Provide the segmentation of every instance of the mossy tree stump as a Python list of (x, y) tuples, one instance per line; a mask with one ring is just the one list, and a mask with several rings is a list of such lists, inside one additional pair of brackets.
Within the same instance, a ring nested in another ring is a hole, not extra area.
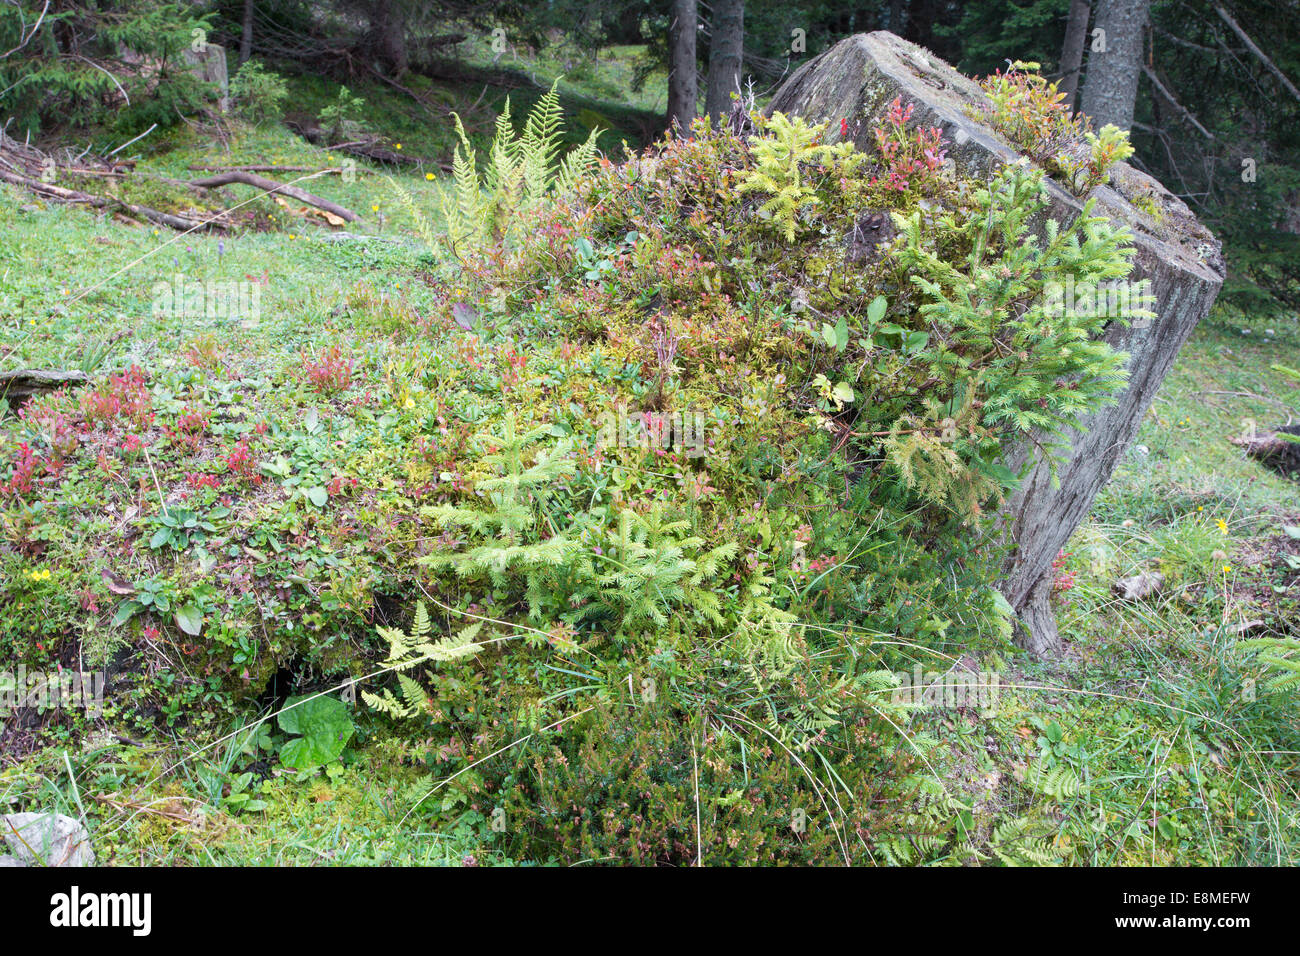
[[(1131, 281), (1148, 280), (1156, 318), (1143, 322), (1110, 321), (1102, 335), (1110, 345), (1129, 354), (1127, 385), (1115, 403), (1088, 416), (1086, 430), (1071, 432), (1053, 483), (1047, 463), (1038, 459), (1033, 441), (1008, 451), (1007, 464), (1017, 471), (1029, 464), (1028, 475), (1000, 512), (1000, 525), (1015, 542), (999, 587), (1019, 616), (1021, 643), (1039, 656), (1058, 655), (1063, 648), (1049, 604), (1054, 573), (1052, 564), (1136, 434), (1160, 384), (1191, 331), (1208, 312), (1222, 284), (1224, 272), (1219, 243), (1180, 200), (1152, 178), (1123, 163), (1111, 169), (1111, 182), (1081, 198), (1050, 178), (1044, 180), (1048, 195), (1046, 215), (1066, 225), (1081, 215), (1086, 198), (1096, 199), (1095, 213), (1127, 225), (1136, 250)], [(978, 85), (929, 52), (885, 31), (850, 37), (803, 66), (778, 90), (768, 110), (830, 123), (830, 136), (838, 137), (842, 118), (859, 149), (874, 151), (873, 129), (896, 97), (914, 104), (913, 124), (940, 128), (958, 174), (987, 180), (1004, 164), (1020, 161), (1021, 154), (991, 128), (970, 115), (989, 101)]]

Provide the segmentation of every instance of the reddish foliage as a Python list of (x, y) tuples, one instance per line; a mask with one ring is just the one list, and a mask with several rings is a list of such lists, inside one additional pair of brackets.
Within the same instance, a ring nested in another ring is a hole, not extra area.
[(1063, 592), (1072, 589), (1075, 584), (1075, 572), (1065, 568), (1071, 553), (1060, 550), (1056, 559), (1051, 563), (1055, 576), (1052, 587), (1053, 592)]
[(353, 360), (344, 356), (342, 350), (337, 344), (318, 352), (314, 356), (302, 353), (303, 371), (310, 386), (317, 391), (327, 395), (342, 391), (350, 384), (354, 366)]
[(231, 473), (241, 479), (250, 481), (255, 484), (260, 484), (262, 478), (257, 472), (257, 463), (252, 454), (247, 440), (241, 440), (224, 457), (225, 464)]
[(189, 487), (194, 490), (198, 490), (207, 487), (207, 488), (218, 489), (220, 485), (219, 479), (215, 475), (198, 472), (192, 472), (186, 474), (186, 480)]
[(110, 375), (107, 382), (95, 389), (82, 392), (80, 396), (80, 410), (87, 423), (108, 423), (120, 418), (125, 418), (142, 427), (152, 422), (151, 400), (143, 371), (133, 364), (127, 371), (119, 375)]
[(942, 134), (938, 128), (932, 127), (908, 131), (907, 124), (914, 110), (914, 104), (902, 105), (901, 98), (896, 98), (891, 105), (886, 118), (886, 124), (875, 129), (877, 147), (887, 163), (885, 183), (889, 188), (903, 192), (934, 177), (944, 162), (946, 150), (942, 148)]
[(210, 425), (208, 414), (201, 410), (187, 410), (178, 419), (174, 427), (163, 426), (163, 431), (173, 442), (188, 448), (192, 452), (197, 451), (201, 444), (203, 437)]

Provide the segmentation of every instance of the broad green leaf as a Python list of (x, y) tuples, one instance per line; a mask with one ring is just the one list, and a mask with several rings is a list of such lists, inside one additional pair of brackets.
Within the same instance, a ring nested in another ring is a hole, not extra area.
[(136, 614), (144, 610), (144, 605), (133, 599), (128, 599), (119, 604), (112, 620), (113, 626), (119, 626), (125, 623)]
[(313, 769), (336, 760), (341, 754), (355, 730), (345, 705), (337, 699), (325, 696), (290, 698), (284, 711), (278, 716), (279, 727), (286, 733), (298, 735), (283, 746), (280, 752), (281, 760), (286, 766), (299, 770)]
[(182, 631), (192, 636), (197, 636), (201, 631), (203, 624), (203, 615), (196, 605), (192, 603), (187, 603), (176, 609), (175, 621)]
[(883, 296), (877, 296), (868, 306), (867, 317), (869, 325), (877, 324), (883, 317), (887, 310), (887, 299)]

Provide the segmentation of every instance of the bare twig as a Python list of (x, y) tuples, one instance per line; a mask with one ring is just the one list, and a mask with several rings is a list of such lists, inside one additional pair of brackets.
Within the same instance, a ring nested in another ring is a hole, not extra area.
[(153, 123), (149, 129), (116, 148), (111, 152), (106, 155), (111, 158), (123, 149), (150, 134), (153, 130), (157, 128), (157, 123)]
[(112, 73), (89, 58), (79, 54), (74, 54), (72, 58), (82, 60), (109, 77), (114, 83), (123, 97), (127, 106), (130, 106), (130, 99), (125, 89), (122, 85)]
[(50, 0), (45, 0), (44, 6), (35, 24), (17, 46), (3, 54), (0, 54), (0, 60), (6, 59), (9, 56), (23, 49), (34, 36), (39, 29), (45, 17), (50, 5)]
[(1215, 9), (1217, 13), (1245, 45), (1281, 83), (1294, 98), (1300, 101), (1300, 91), (1270, 59), (1262, 51), (1225, 9), (1221, 4), (1215, 4)]
[(1150, 67), (1144, 65), (1143, 70), (1154, 87), (1182, 118), (1210, 140), (1214, 140), (1215, 136), (1202, 125), (1173, 95), (1161, 82), (1154, 70)]

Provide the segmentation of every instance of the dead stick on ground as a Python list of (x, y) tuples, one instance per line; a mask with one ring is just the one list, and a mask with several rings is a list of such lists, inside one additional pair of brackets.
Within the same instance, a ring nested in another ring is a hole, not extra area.
[(282, 184), (249, 172), (236, 170), (190, 182), (191, 186), (211, 188), (234, 184), (242, 184), (252, 186), (273, 194), (278, 193), (293, 198), (331, 213), (349, 222), (357, 221), (360, 217), (346, 208), (294, 186)]
[[(271, 165), (211, 165), (193, 164), (188, 167), (191, 171), (218, 172), (216, 173), (241, 171), (245, 172), (309, 172), (325, 174), (340, 174), (345, 171), (341, 168), (322, 168), (315, 166)], [(357, 168), (353, 172), (363, 174), (373, 174), (373, 170)]]
[(121, 207), (142, 218), (180, 230), (187, 230), (199, 228), (224, 228), (223, 224), (213, 221), (198, 221), (118, 200), (65, 188), (0, 170), (0, 180), (24, 187), (37, 195), (66, 202), (81, 203), (97, 208)]

